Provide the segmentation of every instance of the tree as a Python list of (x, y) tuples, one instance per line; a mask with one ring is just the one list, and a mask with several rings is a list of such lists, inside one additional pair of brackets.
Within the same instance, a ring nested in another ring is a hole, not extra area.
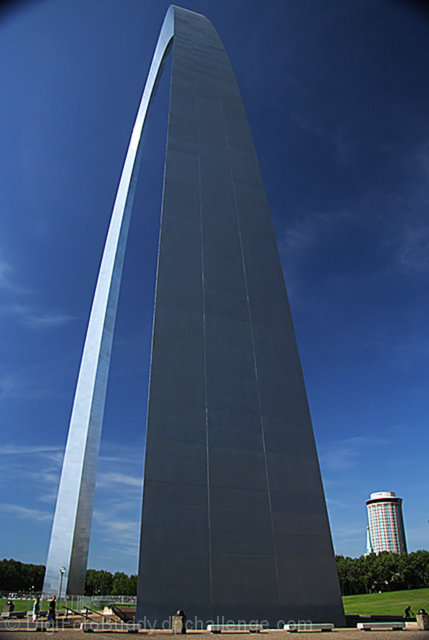
[(374, 553), (356, 558), (336, 556), (338, 574), (342, 595), (349, 595), (379, 591), (391, 591), (414, 588), (420, 588), (429, 585), (429, 551), (421, 550), (409, 554), (405, 553), (400, 555), (395, 553), (383, 552), (378, 555)]
[(399, 572), (401, 576), (404, 587), (408, 589), (415, 588), (419, 588), (425, 586), (429, 583), (429, 552), (425, 550), (419, 550), (419, 551), (401, 555), (399, 563)]
[(113, 577), (113, 582), (112, 595), (131, 595), (131, 590), (130, 579), (128, 575), (122, 572), (116, 572)]
[(3, 559), (0, 563), (0, 591), (22, 591), (26, 592), (33, 591), (41, 591), (45, 572), (45, 568), (43, 565), (25, 564), (18, 561)]
[(138, 575), (131, 575), (129, 579), (130, 581), (130, 595), (136, 596), (137, 594)]
[(112, 593), (113, 579), (112, 573), (104, 570), (95, 570), (89, 569), (86, 574), (85, 589), (85, 595), (109, 595)]

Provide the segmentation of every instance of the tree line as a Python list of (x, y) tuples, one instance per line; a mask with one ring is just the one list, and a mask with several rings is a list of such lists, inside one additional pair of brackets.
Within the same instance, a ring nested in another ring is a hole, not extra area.
[[(42, 591), (45, 572), (45, 565), (26, 564), (12, 559), (4, 559), (0, 561), (0, 592), (9, 592), (36, 593)], [(113, 574), (109, 571), (89, 569), (86, 574), (85, 589), (85, 595), (137, 595), (137, 576), (133, 575), (129, 576), (122, 572), (117, 572)]]
[(137, 595), (137, 575), (128, 575), (122, 572), (113, 573), (103, 570), (95, 570), (89, 569), (86, 574), (85, 589), (85, 595)]
[[(350, 595), (383, 591), (395, 591), (429, 586), (429, 551), (421, 550), (410, 553), (398, 554), (385, 552), (352, 558), (339, 555), (335, 557), (342, 595)], [(5, 559), (0, 561), (0, 592), (38, 592), (42, 591), (45, 569), (43, 565), (26, 564), (18, 561)], [(85, 595), (137, 595), (137, 576), (118, 572), (113, 574), (109, 571), (89, 569), (86, 574)]]
[(45, 571), (44, 565), (25, 564), (18, 561), (4, 559), (0, 561), (0, 591), (4, 591), (15, 592), (19, 591), (32, 592), (37, 592), (42, 590)]
[(373, 553), (356, 558), (346, 557), (340, 555), (336, 556), (337, 569), (342, 595), (349, 595), (420, 588), (429, 586), (429, 551), (424, 550), (414, 552), (399, 554), (387, 552), (383, 552), (377, 555)]

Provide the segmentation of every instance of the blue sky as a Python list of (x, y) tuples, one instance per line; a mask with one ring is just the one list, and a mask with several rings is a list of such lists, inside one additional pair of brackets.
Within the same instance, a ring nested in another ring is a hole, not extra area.
[[(392, 490), (403, 498), (409, 550), (429, 547), (427, 453), (428, 449), (429, 317), (429, 153), (428, 18), (419, 3), (364, 0), (190, 0), (183, 6), (205, 13), (218, 29), (236, 72), (261, 165), (286, 278), (313, 419), (336, 552), (354, 556), (365, 552), (366, 499), (371, 491)], [(0, 176), (0, 418), (1, 440), (0, 491), (0, 556), (28, 562), (45, 563), (60, 469), (83, 340), (108, 222), (132, 126), (157, 37), (168, 3), (163, 0), (44, 0), (12, 5), (0, 16)], [(89, 567), (136, 573), (137, 563), (149, 348), (168, 95), (168, 76), (165, 72), (145, 136), (145, 153), (130, 232), (113, 354), (98, 477)]]

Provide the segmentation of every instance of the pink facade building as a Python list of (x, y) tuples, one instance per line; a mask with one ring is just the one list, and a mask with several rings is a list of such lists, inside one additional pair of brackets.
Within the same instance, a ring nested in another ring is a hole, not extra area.
[(402, 513), (402, 499), (396, 496), (394, 492), (383, 491), (370, 494), (370, 498), (366, 502), (368, 513), (367, 553), (373, 552), (378, 554), (383, 551), (399, 553), (403, 553), (407, 551), (404, 525)]

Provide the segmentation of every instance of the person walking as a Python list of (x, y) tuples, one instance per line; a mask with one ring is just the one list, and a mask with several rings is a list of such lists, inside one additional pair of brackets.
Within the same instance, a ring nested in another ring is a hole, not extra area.
[(412, 616), (410, 615), (415, 615), (410, 606), (408, 605), (404, 612), (406, 620), (407, 619), (408, 619)]
[(54, 626), (54, 624), (56, 620), (56, 596), (54, 595), (50, 601), (49, 604), (49, 609), (47, 621), (52, 623), (52, 624), (48, 626)]
[(32, 612), (32, 618), (33, 622), (36, 622), (39, 616), (40, 608), (40, 596), (37, 596), (34, 602)]

